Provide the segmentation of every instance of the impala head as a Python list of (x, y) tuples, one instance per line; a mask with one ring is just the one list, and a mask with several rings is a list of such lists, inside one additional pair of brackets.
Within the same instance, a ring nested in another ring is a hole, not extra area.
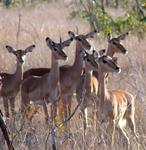
[(91, 47), (90, 43), (86, 40), (89, 38), (94, 38), (94, 36), (97, 32), (98, 31), (94, 31), (84, 35), (77, 35), (77, 36), (73, 33), (75, 32), (69, 31), (68, 33), (70, 37), (74, 39), (80, 43), (83, 48), (83, 49), (88, 50), (92, 49), (91, 48)]
[(123, 34), (122, 34), (115, 38), (112, 38), (110, 34), (108, 34), (108, 42), (110, 47), (113, 52), (118, 53), (127, 54), (128, 52), (125, 48), (120, 42), (122, 41), (120, 40), (124, 40), (128, 34), (128, 32)]
[(24, 62), (24, 58), (25, 56), (28, 52), (32, 52), (32, 51), (35, 47), (35, 45), (32, 45), (28, 47), (24, 50), (16, 50), (11, 47), (12, 46), (6, 45), (6, 49), (9, 50), (7, 51), (15, 55), (17, 59), (17, 61), (21, 64), (25, 63)]
[(61, 37), (60, 39), (60, 43), (56, 43), (48, 37), (47, 36), (46, 41), (47, 45), (51, 50), (56, 59), (58, 59), (67, 60), (67, 56), (64, 52), (63, 49), (68, 46), (70, 45), (70, 44), (73, 40), (71, 37), (70, 39), (63, 42), (62, 41)]
[(94, 49), (92, 53), (93, 54), (86, 53), (88, 52), (81, 51), (80, 55), (81, 57), (82, 59), (83, 57), (83, 61), (84, 59), (86, 69), (89, 71), (93, 70), (98, 71), (98, 64), (97, 60), (99, 56), (99, 55)]
[(98, 61), (100, 70), (102, 70), (102, 72), (107, 73), (114, 72), (116, 72), (120, 73), (121, 69), (117, 64), (117, 58), (115, 57), (112, 58), (108, 56), (102, 56), (98, 58)]

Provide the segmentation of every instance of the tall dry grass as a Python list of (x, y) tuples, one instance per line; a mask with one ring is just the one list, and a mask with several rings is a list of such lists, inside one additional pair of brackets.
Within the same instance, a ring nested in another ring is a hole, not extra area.
[[(43, 4), (39, 4), (32, 7), (24, 8), (12, 8), (7, 10), (1, 7), (0, 10), (0, 58), (1, 61), (0, 70), (4, 72), (14, 73), (16, 64), (15, 58), (5, 50), (5, 45), (8, 44), (18, 49), (23, 49), (32, 43), (36, 44), (36, 48), (26, 59), (24, 70), (35, 67), (50, 67), (50, 52), (47, 47), (44, 39), (48, 36), (58, 42), (61, 35), (63, 39), (68, 38), (67, 32), (70, 30), (75, 31), (77, 25), (79, 29), (79, 33), (85, 33), (89, 31), (89, 26), (87, 22), (82, 21), (78, 18), (72, 19), (69, 18), (69, 14), (75, 7), (66, 7), (62, 4), (50, 3), (52, 4), (44, 3)], [(109, 89), (123, 89), (129, 91), (135, 96), (136, 118), (136, 126), (139, 137), (139, 142), (129, 133), (132, 145), (131, 150), (146, 149), (146, 99), (146, 88), (145, 84), (146, 80), (146, 66), (145, 68), (146, 60), (146, 46), (145, 41), (146, 39), (140, 40), (130, 34), (126, 40), (123, 43), (129, 52), (128, 56), (117, 55), (119, 56), (118, 62), (122, 68), (121, 74), (114, 74), (110, 75)], [(65, 136), (60, 129), (57, 129), (56, 134), (56, 144), (58, 150), (108, 150), (126, 150), (126, 141), (117, 131), (114, 148), (109, 147), (110, 137), (105, 131), (107, 124), (100, 126), (101, 134), (95, 131), (95, 127), (94, 125), (87, 129), (86, 137), (83, 136), (82, 119), (78, 118), (79, 109), (71, 120), (70, 132), (70, 136)], [(38, 150), (45, 149), (51, 150), (50, 140), (47, 139), (48, 133), (48, 129), (46, 129), (43, 112), (40, 108), (39, 114), (36, 114), (32, 122), (27, 124), (24, 129), (19, 132), (10, 132), (13, 139), (13, 143), (17, 150), (24, 150), (28, 149), (33, 150)], [(96, 49), (107, 48), (107, 42), (106, 38), (97, 37), (97, 39), (90, 42), (95, 45)], [(72, 64), (74, 57), (75, 43), (65, 50), (69, 57), (69, 62), (60, 62), (60, 64), (69, 63), (67, 64)], [(20, 99), (20, 95), (17, 96), (17, 110), (19, 110)], [(1, 144), (0, 150), (6, 149), (6, 145)], [(19, 131), (19, 121), (16, 121), (16, 126)], [(20, 23), (20, 33), (18, 30), (18, 26)], [(0, 108), (3, 108), (1, 100)], [(21, 20), (19, 23), (19, 15)], [(75, 98), (73, 103), (76, 103)], [(3, 143), (1, 138), (1, 143)]]

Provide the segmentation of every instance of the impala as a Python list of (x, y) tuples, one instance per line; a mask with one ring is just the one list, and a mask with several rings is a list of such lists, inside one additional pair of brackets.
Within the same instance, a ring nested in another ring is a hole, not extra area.
[(50, 72), (47, 73), (40, 77), (35, 76), (31, 76), (22, 81), (21, 96), (22, 96), (21, 109), (22, 113), (24, 112), (24, 117), (26, 111), (24, 111), (26, 107), (28, 106), (30, 101), (31, 101), (35, 104), (38, 104), (43, 105), (46, 121), (48, 121), (49, 117), (48, 113), (47, 106), (46, 104), (50, 102), (52, 103), (51, 107), (52, 105), (51, 112), (53, 117), (55, 109), (53, 108), (57, 108), (53, 106), (56, 105), (56, 101), (58, 101), (60, 96), (60, 77), (59, 60), (66, 60), (67, 58), (66, 54), (63, 51), (64, 48), (70, 45), (72, 39), (67, 40), (63, 42), (60, 39), (60, 43), (56, 43), (48, 37), (46, 39), (46, 43), (49, 48), (50, 48), (51, 52), (51, 68)]
[(108, 124), (113, 126), (112, 137), (112, 145), (114, 144), (114, 140), (115, 128), (116, 127), (120, 129), (127, 140), (128, 146), (128, 148), (130, 143), (129, 141), (128, 134), (127, 136), (125, 128), (126, 126), (126, 121), (127, 121), (131, 129), (136, 137), (137, 137), (136, 133), (135, 124), (135, 120), (134, 118), (135, 114), (135, 110), (134, 99), (133, 95), (125, 91), (121, 90), (113, 90), (109, 91), (107, 88), (107, 83), (105, 80), (106, 77), (107, 79), (107, 73), (114, 72), (120, 72), (120, 67), (115, 63), (111, 57), (104, 56), (98, 59), (99, 66), (98, 82), (99, 82), (98, 89), (98, 93), (99, 105), (97, 101), (97, 105), (99, 106), (99, 110), (97, 113), (100, 119), (100, 120), (109, 122), (110, 123)]
[(27, 48), (24, 50), (16, 50), (12, 48), (13, 47), (7, 45), (6, 48), (7, 49), (9, 53), (11, 53), (16, 57), (17, 63), (16, 70), (14, 74), (2, 73), (0, 73), (1, 78), (1, 82), (2, 84), (0, 93), (3, 99), (4, 108), (5, 112), (5, 116), (8, 117), (9, 117), (9, 102), (10, 104), (11, 112), (14, 117), (15, 103), (15, 96), (16, 98), (18, 91), (19, 93), (21, 83), (23, 79), (23, 67), (22, 69), (24, 62), (24, 58), (23, 58), (28, 52), (32, 52), (32, 51), (35, 47), (35, 45), (32, 45)]

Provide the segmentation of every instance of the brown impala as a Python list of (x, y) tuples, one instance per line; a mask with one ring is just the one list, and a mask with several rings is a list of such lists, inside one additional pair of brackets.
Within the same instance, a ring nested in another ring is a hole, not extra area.
[(8, 51), (8, 52), (13, 54), (14, 55), (15, 55), (17, 62), (16, 70), (14, 74), (2, 73), (0, 73), (2, 85), (0, 93), (3, 98), (3, 101), (5, 112), (6, 117), (9, 117), (9, 103), (10, 103), (12, 115), (14, 115), (15, 105), (15, 96), (16, 98), (18, 91), (19, 93), (21, 83), (23, 79), (23, 71), (22, 67), (24, 62), (23, 58), (28, 52), (32, 52), (32, 51), (35, 47), (35, 45), (32, 45), (27, 48), (24, 50), (15, 50), (10, 46), (7, 45), (6, 48)]
[[(129, 93), (125, 91), (121, 90), (113, 90), (109, 91), (107, 88), (107, 83), (105, 79), (106, 77), (107, 79), (107, 73), (114, 72), (119, 72), (120, 70), (119, 66), (117, 66), (117, 65), (113, 59), (115, 59), (107, 56), (104, 56), (100, 58), (99, 57), (98, 64), (99, 62), (98, 81), (99, 82), (98, 89), (99, 109), (97, 110), (97, 114), (102, 121), (108, 121), (109, 123), (110, 128), (107, 129), (112, 129), (112, 146), (114, 143), (114, 139), (115, 129), (116, 127), (119, 128), (127, 140), (128, 146), (130, 144), (128, 136), (125, 130), (126, 124), (126, 120), (128, 124), (136, 137), (137, 137), (136, 133), (135, 124), (135, 118), (134, 120), (135, 113), (134, 96)], [(97, 104), (98, 106), (98, 101)]]
[(54, 111), (57, 112), (53, 109), (56, 108), (54, 106), (59, 99), (60, 97), (60, 75), (59, 60), (66, 60), (67, 58), (66, 54), (63, 51), (64, 48), (70, 45), (72, 39), (67, 40), (63, 42), (62, 41), (60, 38), (60, 43), (56, 43), (48, 37), (46, 39), (46, 43), (49, 48), (50, 48), (51, 52), (51, 68), (50, 72), (47, 73), (42, 76), (39, 77), (35, 76), (31, 76), (23, 80), (22, 85), (21, 92), (22, 100), (21, 105), (22, 113), (23, 111), (25, 117), (26, 110), (24, 113), (25, 108), (29, 105), (30, 100), (31, 101), (35, 104), (38, 104), (43, 105), (44, 113), (45, 113), (46, 121), (50, 118), (49, 117), (46, 103), (50, 102), (52, 103), (52, 107), (51, 112), (53, 117), (54, 113)]

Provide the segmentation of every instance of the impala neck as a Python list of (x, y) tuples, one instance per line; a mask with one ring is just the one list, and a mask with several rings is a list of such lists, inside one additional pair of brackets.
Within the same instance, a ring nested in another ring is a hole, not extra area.
[(72, 72), (73, 74), (72, 75), (76, 78), (77, 78), (81, 75), (83, 68), (83, 61), (80, 56), (80, 51), (84, 49), (82, 47), (80, 43), (80, 42), (77, 41), (76, 46), (76, 51), (75, 58), (74, 62), (72, 66)]
[(22, 64), (17, 60), (17, 62), (16, 71), (15, 71), (13, 80), (15, 84), (20, 84), (23, 79), (23, 66), (22, 68), (23, 64)]
[(98, 82), (99, 80), (98, 91), (98, 97), (100, 100), (100, 105), (102, 106), (104, 102), (108, 96), (107, 85), (106, 80), (105, 76), (106, 78), (106, 73), (105, 73), (101, 71), (100, 71), (99, 75), (99, 79)]
[[(85, 66), (85, 80), (86, 78), (85, 83), (85, 89), (89, 92), (91, 92), (91, 88), (92, 90), (91, 85), (91, 79), (93, 71), (91, 70), (87, 70)], [(90, 84), (89, 85), (89, 83), (90, 83)]]
[(113, 57), (114, 53), (115, 53), (112, 46), (109, 44), (108, 43), (108, 47), (106, 55), (112, 57)]
[(58, 83), (60, 77), (59, 74), (60, 74), (59, 63), (58, 61), (53, 54), (52, 52), (51, 57), (51, 70), (49, 74), (49, 75), (51, 78), (51, 82), (54, 86), (55, 85)]

